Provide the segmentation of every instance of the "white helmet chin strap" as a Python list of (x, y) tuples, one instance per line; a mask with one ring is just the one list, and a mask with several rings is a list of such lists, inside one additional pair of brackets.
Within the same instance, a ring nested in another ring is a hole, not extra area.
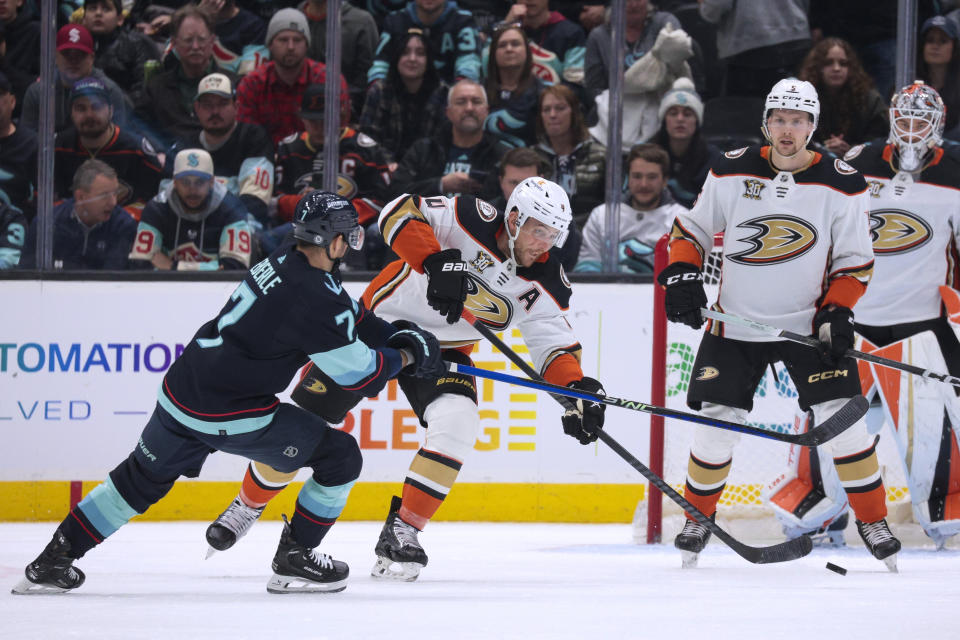
[(899, 168), (904, 171), (911, 172), (917, 171), (921, 166), (928, 150), (921, 145), (909, 144), (897, 144), (899, 160)]
[(505, 229), (508, 239), (509, 259), (505, 265), (506, 270), (512, 275), (515, 275), (517, 266), (518, 266), (514, 251), (515, 241), (519, 235), (519, 225), (515, 224), (517, 230), (516, 235), (510, 233), (510, 222), (508, 217), (505, 221)]

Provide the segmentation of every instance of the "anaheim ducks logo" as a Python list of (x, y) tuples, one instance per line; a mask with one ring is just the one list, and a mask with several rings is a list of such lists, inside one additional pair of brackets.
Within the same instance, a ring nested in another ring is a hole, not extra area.
[(308, 377), (303, 380), (301, 384), (302, 388), (310, 393), (319, 394), (325, 394), (328, 390), (327, 386), (320, 380), (312, 377)]
[(914, 214), (902, 210), (884, 209), (869, 212), (871, 226), (870, 233), (875, 254), (893, 254), (909, 252), (926, 244), (932, 237), (932, 230), (926, 222)]
[(773, 264), (789, 261), (804, 255), (816, 244), (818, 237), (816, 230), (810, 223), (796, 217), (788, 216), (771, 215), (750, 220), (739, 224), (737, 228), (756, 229), (756, 234), (739, 241), (751, 245), (749, 249), (725, 257), (740, 264), (755, 265)]
[(701, 367), (695, 380), (703, 381), (710, 380), (718, 377), (720, 374), (718, 369), (714, 367), (710, 366), (704, 366), (706, 367)]
[(486, 325), (496, 330), (504, 329), (509, 325), (512, 318), (513, 309), (508, 299), (494, 292), (483, 282), (473, 277), (467, 277), (467, 297), (464, 304), (472, 313)]

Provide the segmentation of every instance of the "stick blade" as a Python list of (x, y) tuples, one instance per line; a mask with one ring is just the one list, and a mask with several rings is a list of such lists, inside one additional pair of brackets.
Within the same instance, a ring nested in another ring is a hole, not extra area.
[(806, 433), (797, 436), (796, 442), (805, 446), (818, 446), (827, 442), (849, 428), (865, 415), (869, 407), (869, 402), (862, 394), (852, 398), (832, 416)]
[[(766, 564), (784, 562), (795, 560), (807, 555), (813, 550), (813, 543), (811, 537), (804, 535), (798, 537), (773, 546), (756, 548), (752, 548), (752, 554), (748, 554), (743, 557), (756, 564)], [(753, 555), (754, 557), (747, 557), (747, 555)]]

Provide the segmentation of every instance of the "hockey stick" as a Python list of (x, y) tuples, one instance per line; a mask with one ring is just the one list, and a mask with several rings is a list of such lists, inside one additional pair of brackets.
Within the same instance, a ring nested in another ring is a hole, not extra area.
[(851, 398), (842, 408), (823, 423), (802, 434), (786, 434), (738, 423), (715, 419), (700, 415), (607, 395), (602, 396), (571, 388), (509, 375), (462, 364), (450, 363), (451, 369), (458, 372), (526, 387), (572, 398), (582, 399), (641, 412), (692, 422), (718, 428), (808, 447), (819, 446), (830, 440), (850, 427), (865, 414), (869, 406), (868, 402), (862, 395)]
[[(815, 338), (780, 329), (776, 327), (722, 312), (706, 309), (700, 309), (703, 317), (723, 322), (751, 328), (760, 333), (773, 336), (779, 337), (815, 348), (820, 346), (821, 342)], [(902, 371), (925, 378), (932, 379), (956, 386), (960, 386), (960, 378), (926, 369), (894, 360), (852, 349), (848, 349), (844, 355)]]
[[(759, 564), (782, 562), (798, 559), (810, 553), (813, 547), (810, 536), (801, 536), (769, 547), (752, 547), (737, 540), (700, 511), (656, 474), (637, 459), (604, 430), (600, 429), (597, 433), (598, 437), (602, 441), (642, 475), (653, 485), (679, 505), (695, 520), (708, 529), (736, 553), (749, 562)], [(541, 376), (494, 333), (491, 329), (484, 325), (468, 310), (464, 309), (462, 317), (509, 359), (534, 381), (545, 382)], [(570, 398), (550, 393), (566, 409), (575, 408)]]

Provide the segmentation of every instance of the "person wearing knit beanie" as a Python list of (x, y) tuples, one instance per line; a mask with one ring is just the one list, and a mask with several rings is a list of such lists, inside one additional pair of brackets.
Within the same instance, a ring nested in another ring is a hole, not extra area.
[(276, 12), (269, 22), (266, 34), (265, 45), (269, 47), (274, 37), (282, 31), (289, 30), (296, 31), (305, 37), (309, 48), (311, 41), (311, 36), (306, 17), (301, 11), (293, 8), (285, 8)]
[(667, 111), (673, 106), (682, 106), (690, 108), (696, 113), (698, 124), (702, 125), (703, 121), (704, 107), (702, 100), (695, 90), (693, 82), (689, 78), (681, 77), (674, 81), (672, 88), (663, 96), (660, 103), (658, 113), (658, 120), (662, 122)]

